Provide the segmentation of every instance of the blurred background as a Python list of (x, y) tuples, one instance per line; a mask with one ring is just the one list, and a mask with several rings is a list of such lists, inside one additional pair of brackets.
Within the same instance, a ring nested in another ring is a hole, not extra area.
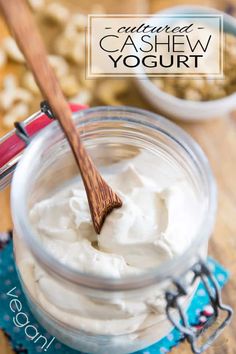
[[(64, 1), (28, 0), (48, 49), (51, 63), (55, 70), (65, 94), (69, 101), (85, 104), (90, 106), (99, 105), (130, 105), (153, 110), (140, 93), (132, 79), (107, 79), (85, 80), (85, 41), (84, 30), (87, 21), (86, 14), (91, 13), (97, 14), (111, 13), (152, 14), (166, 8), (181, 5), (198, 5), (211, 7), (225, 12), (236, 17), (236, 0), (128, 0), (124, 1), (110, 0), (70, 0)], [(232, 279), (224, 291), (226, 302), (234, 306), (236, 286), (236, 258), (234, 249), (236, 249), (236, 225), (235, 221), (236, 207), (236, 192), (235, 188), (236, 174), (236, 113), (232, 112), (231, 114), (211, 121), (190, 123), (178, 123), (199, 142), (209, 159), (218, 183), (219, 193), (219, 203), (218, 216), (214, 236), (210, 244), (210, 253), (231, 271)], [(23, 120), (34, 112), (39, 110), (41, 96), (31, 74), (24, 63), (24, 59), (10, 36), (4, 23), (0, 17), (0, 137), (12, 129), (14, 122)], [(226, 330), (218, 343), (212, 348), (208, 350), (208, 354), (236, 354), (236, 324), (234, 320), (232, 325)], [(9, 188), (0, 193), (0, 232), (10, 230), (12, 226), (9, 201)], [(4, 334), (0, 330), (0, 354), (13, 353)], [(190, 354), (189, 346), (184, 344), (173, 350), (173, 353)], [(236, 76), (236, 59), (230, 74)], [(236, 46), (231, 50), (236, 52)]]
[[(87, 23), (86, 13), (100, 14), (113, 13), (151, 14), (166, 8), (181, 5), (194, 5), (209, 6), (223, 11), (232, 15), (236, 14), (236, 0), (131, 0), (123, 1), (101, 0), (86, 1), (68, 0), (53, 1), (45, 0), (28, 0), (37, 21), (48, 50), (50, 60), (60, 80), (64, 93), (70, 101), (94, 106), (106, 104), (116, 105), (125, 104), (148, 108), (149, 107), (133, 83), (132, 79), (117, 80), (109, 79), (85, 80), (85, 39), (84, 30)], [(9, 34), (3, 22), (0, 19), (0, 122), (1, 135), (13, 127), (14, 121), (23, 119), (39, 109), (39, 104), (41, 96), (31, 74), (24, 63), (24, 59)], [(166, 84), (166, 91), (173, 92), (173, 86)], [(197, 98), (196, 93), (193, 97)]]

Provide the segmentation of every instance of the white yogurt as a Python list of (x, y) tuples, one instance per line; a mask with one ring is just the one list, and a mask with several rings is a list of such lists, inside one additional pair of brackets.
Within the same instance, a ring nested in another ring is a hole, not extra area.
[[(204, 202), (198, 198), (186, 176), (180, 172), (173, 174), (173, 169), (162, 166), (163, 162), (154, 165), (150, 174), (150, 156), (143, 153), (130, 160), (107, 169), (104, 177), (113, 188), (120, 196), (123, 202), (123, 206), (115, 210), (108, 216), (99, 236), (93, 228), (86, 196), (81, 180), (67, 187), (49, 198), (36, 203), (30, 212), (30, 219), (45, 249), (62, 263), (84, 273), (113, 278), (121, 278), (128, 275), (139, 274), (150, 268), (156, 267), (165, 261), (185, 251), (195, 237), (204, 213)], [(162, 314), (164, 307), (164, 301), (163, 296), (158, 288), (147, 295), (130, 299), (123, 296), (114, 297), (108, 301), (98, 301), (75, 291), (45, 272), (25, 250), (18, 264), (27, 286), (46, 311), (64, 323), (91, 333), (116, 335), (130, 333), (147, 327), (152, 323), (156, 323)], [(110, 173), (115, 170), (115, 174)]]

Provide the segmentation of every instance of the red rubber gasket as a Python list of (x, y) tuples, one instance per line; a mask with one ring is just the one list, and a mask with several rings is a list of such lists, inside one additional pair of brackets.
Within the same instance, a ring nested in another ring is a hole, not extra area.
[[(0, 144), (0, 168), (1, 168), (9, 162), (22, 151), (23, 151), (25, 147), (25, 143), (14, 133), (11, 135), (5, 140)], [(42, 113), (39, 117), (33, 120), (28, 124), (24, 126), (24, 127), (26, 131), (30, 137), (34, 136), (34, 135), (45, 127), (53, 122), (53, 119), (49, 119), (47, 115)], [(70, 104), (71, 111), (74, 112), (87, 108), (87, 106), (75, 104)]]

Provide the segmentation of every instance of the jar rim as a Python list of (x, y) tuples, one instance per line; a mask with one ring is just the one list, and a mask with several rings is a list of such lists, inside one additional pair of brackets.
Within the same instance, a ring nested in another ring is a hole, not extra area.
[[(35, 258), (39, 260), (47, 269), (81, 286), (103, 290), (114, 290), (137, 289), (165, 280), (175, 273), (177, 268), (180, 274), (186, 271), (186, 264), (194, 257), (202, 242), (209, 237), (213, 227), (215, 218), (217, 200), (216, 185), (209, 163), (203, 151), (194, 139), (181, 128), (174, 123), (159, 115), (145, 110), (127, 106), (114, 107), (108, 106), (101, 106), (82, 110), (73, 114), (74, 120), (80, 120), (88, 114), (95, 113), (122, 113), (116, 121), (131, 122), (130, 118), (125, 118), (125, 114), (138, 114), (143, 117), (143, 122), (139, 116), (139, 120), (134, 120), (135, 123), (142, 124), (166, 134), (176, 142), (196, 161), (200, 164), (201, 170), (208, 185), (209, 195), (209, 207), (203, 218), (201, 225), (192, 242), (181, 255), (176, 255), (173, 259), (165, 261), (160, 265), (141, 274), (129, 275), (123, 278), (116, 279), (84, 273), (63, 264), (46, 251), (36, 236), (29, 219), (25, 201), (27, 194), (27, 185), (25, 177), (25, 173), (31, 160), (44, 141), (54, 134), (62, 132), (58, 122), (54, 122), (45, 128), (34, 138), (32, 142), (25, 151), (17, 167), (13, 177), (11, 192), (11, 202), (13, 222), (16, 230), (20, 232), (24, 240), (29, 247)], [(147, 120), (152, 119), (152, 124)], [(104, 118), (106, 121), (110, 118)], [(103, 118), (98, 119), (103, 121)]]

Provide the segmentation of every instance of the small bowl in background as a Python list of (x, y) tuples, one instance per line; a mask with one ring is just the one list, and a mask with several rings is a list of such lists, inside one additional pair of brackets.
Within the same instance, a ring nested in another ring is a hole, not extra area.
[[(141, 92), (150, 104), (155, 108), (168, 116), (168, 117), (185, 121), (198, 121), (220, 117), (224, 117), (236, 109), (236, 92), (219, 99), (204, 101), (196, 101), (179, 98), (164, 91), (157, 87), (148, 76), (142, 79), (136, 77), (136, 81)], [(209, 14), (211, 15), (219, 13), (219, 14), (223, 14), (223, 24), (224, 32), (227, 32), (236, 35), (236, 19), (222, 12), (212, 8), (197, 6), (177, 6), (156, 13), (161, 15), (170, 14), (201, 14), (205, 15)], [(236, 62), (235, 64), (235, 71), (236, 69)]]

